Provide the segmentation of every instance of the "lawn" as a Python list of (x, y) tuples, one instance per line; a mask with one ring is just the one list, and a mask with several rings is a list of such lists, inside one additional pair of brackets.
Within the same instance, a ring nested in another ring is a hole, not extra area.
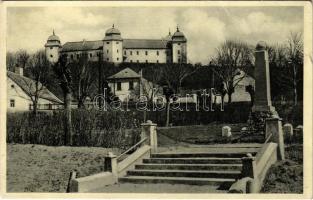
[[(66, 190), (68, 180), (70, 171), (74, 170), (74, 169), (78, 171), (78, 176), (81, 177), (97, 173), (103, 170), (104, 157), (110, 149), (94, 147), (57, 147), (38, 145), (26, 144), (28, 145), (16, 144), (7, 144), (7, 192), (65, 192)], [(117, 149), (113, 151), (117, 153)]]

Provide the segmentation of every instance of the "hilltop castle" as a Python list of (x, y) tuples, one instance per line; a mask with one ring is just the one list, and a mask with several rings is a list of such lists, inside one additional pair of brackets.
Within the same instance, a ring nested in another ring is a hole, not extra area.
[(176, 32), (172, 35), (170, 32), (167, 36), (161, 39), (123, 39), (121, 33), (114, 25), (106, 31), (105, 36), (102, 40), (92, 41), (86, 41), (86, 40), (75, 42), (66, 42), (62, 47), (60, 39), (54, 32), (48, 39), (45, 45), (46, 56), (50, 62), (57, 62), (60, 55), (66, 55), (69, 60), (77, 60), (84, 53), (88, 54), (88, 59), (94, 61), (98, 61), (100, 57), (104, 61), (118, 64), (123, 62), (136, 63), (187, 63), (187, 39), (177, 26)]

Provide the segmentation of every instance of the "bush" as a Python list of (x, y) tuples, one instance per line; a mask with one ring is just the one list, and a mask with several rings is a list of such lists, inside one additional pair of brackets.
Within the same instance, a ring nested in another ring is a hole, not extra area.
[[(82, 110), (72, 110), (73, 145), (78, 146), (95, 146), (111, 148), (116, 147), (126, 148), (134, 144), (131, 143), (138, 142), (134, 138), (138, 138), (139, 131), (132, 131), (130, 135), (127, 129), (131, 129), (135, 130), (139, 127), (139, 123), (136, 119), (133, 112), (106, 112)], [(64, 112), (60, 111), (59, 112), (49, 113), (39, 113), (35, 116), (31, 113), (11, 113), (7, 114), (7, 142), (12, 143), (21, 143), (25, 144), (29, 143), (34, 144), (41, 144), (57, 146), (64, 145)]]

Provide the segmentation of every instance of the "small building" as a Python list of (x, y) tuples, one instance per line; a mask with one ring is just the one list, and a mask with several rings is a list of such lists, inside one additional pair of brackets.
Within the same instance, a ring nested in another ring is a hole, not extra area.
[(136, 72), (129, 68), (126, 68), (107, 78), (108, 83), (110, 88), (114, 95), (118, 97), (122, 102), (129, 101), (135, 101), (137, 96), (138, 97), (142, 94), (141, 83), (141, 78), (140, 74), (136, 73)]
[[(36, 82), (33, 80), (24, 76), (23, 75), (23, 68), (17, 67), (14, 72), (7, 71), (7, 112), (16, 112), (31, 111), (33, 108), (33, 103), (31, 99), (32, 96), (35, 92), (35, 86)], [(63, 108), (63, 102), (46, 88), (47, 87), (42, 86), (42, 88), (39, 93), (38, 105), (37, 106), (38, 111), (45, 111), (59, 109)]]

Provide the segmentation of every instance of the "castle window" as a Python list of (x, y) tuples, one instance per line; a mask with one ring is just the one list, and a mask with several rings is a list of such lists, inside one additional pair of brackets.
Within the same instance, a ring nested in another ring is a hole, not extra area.
[(124, 51), (124, 55), (126, 55), (126, 51)]
[(180, 45), (180, 43), (177, 44)]
[(72, 53), (71, 55), (71, 59), (75, 58), (74, 57)]
[(159, 51), (156, 52), (157, 56), (159, 56)]
[(117, 54), (119, 52), (118, 48), (117, 50)]
[(10, 107), (15, 107), (15, 100), (14, 99), (10, 99)]
[(133, 90), (134, 88), (134, 83), (135, 82), (131, 81), (129, 83), (129, 90)]
[(109, 50), (107, 50), (107, 55), (109, 52)]
[(51, 53), (50, 57), (52, 58), (53, 56)]
[(92, 57), (92, 53), (90, 53), (90, 59)]
[(137, 63), (139, 63), (139, 60), (137, 60)]
[(110, 44), (110, 42), (106, 42), (106, 44)]
[(119, 44), (119, 42), (116, 42), (116, 44)]
[(132, 51), (130, 51), (130, 55), (132, 55)]
[(53, 47), (50, 47), (50, 49), (53, 49)]
[(79, 59), (79, 54), (77, 54), (77, 59)]
[(145, 51), (145, 55), (148, 55), (148, 51)]
[(148, 60), (146, 60), (146, 63), (148, 63)]
[(157, 63), (159, 63), (159, 60), (157, 60)]
[(139, 51), (135, 52), (138, 54), (136, 55), (139, 55)]
[(107, 58), (107, 61), (109, 61), (109, 58)]
[(177, 53), (180, 54), (180, 50), (178, 50)]
[(117, 82), (117, 91), (120, 91), (121, 89), (121, 82)]
[(131, 63), (134, 61), (130, 60), (130, 64)]
[(119, 58), (117, 56), (117, 61), (119, 61)]
[(16, 87), (12, 84), (11, 87), (12, 88)]
[(180, 58), (178, 58), (178, 63), (180, 63)]

